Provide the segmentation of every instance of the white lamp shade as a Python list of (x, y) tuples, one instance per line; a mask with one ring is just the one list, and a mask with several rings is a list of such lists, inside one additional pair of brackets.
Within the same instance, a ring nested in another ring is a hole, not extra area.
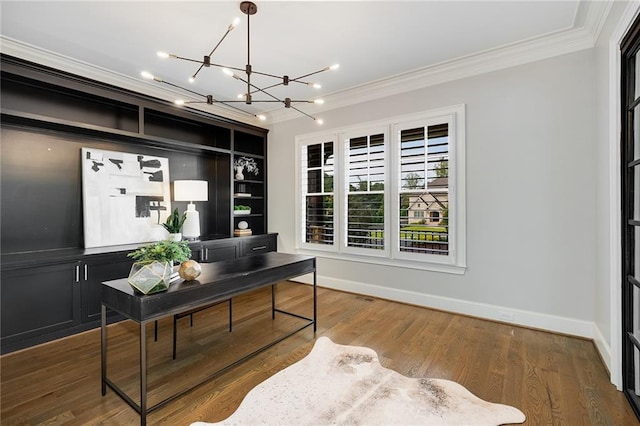
[(208, 181), (192, 180), (176, 180), (174, 183), (174, 201), (208, 201)]

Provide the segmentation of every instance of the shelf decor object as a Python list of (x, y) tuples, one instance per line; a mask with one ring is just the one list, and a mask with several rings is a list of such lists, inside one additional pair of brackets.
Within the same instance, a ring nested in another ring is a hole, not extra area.
[(182, 262), (179, 268), (178, 273), (180, 277), (186, 281), (192, 281), (196, 279), (202, 273), (202, 269), (200, 264), (194, 260), (189, 260)]
[(238, 158), (234, 162), (234, 169), (236, 170), (235, 179), (238, 180), (242, 180), (246, 179), (243, 172), (253, 173), (257, 177), (259, 173), (259, 169), (256, 162), (253, 158), (243, 156)]
[[(164, 80), (155, 76), (146, 70), (141, 73), (142, 77), (183, 90), (191, 95), (195, 95), (205, 100), (186, 100), (182, 99), (174, 101), (178, 105), (201, 103), (213, 104), (219, 103), (245, 114), (254, 116), (261, 120), (266, 120), (266, 116), (262, 114), (254, 114), (230, 104), (235, 103), (244, 103), (248, 106), (258, 102), (273, 103), (280, 103), (286, 108), (291, 108), (323, 125), (322, 120), (311, 115), (294, 106), (295, 103), (309, 103), (322, 104), (323, 100), (319, 99), (311, 100), (293, 100), (288, 97), (281, 99), (272, 94), (269, 89), (280, 86), (287, 86), (291, 83), (303, 84), (317, 89), (321, 88), (321, 84), (304, 81), (309, 77), (330, 70), (335, 70), (340, 66), (337, 64), (294, 78), (287, 75), (278, 75), (254, 70), (251, 64), (250, 35), (250, 17), (257, 13), (257, 7), (255, 3), (248, 1), (240, 2), (240, 11), (247, 16), (247, 63), (244, 68), (219, 64), (212, 62), (211, 57), (230, 32), (241, 22), (237, 17), (228, 27), (225, 33), (209, 54), (204, 56), (202, 61), (164, 52), (156, 53), (161, 58), (170, 58), (193, 62), (200, 64), (194, 74), (188, 80), (193, 83), (201, 70), (213, 66), (221, 69), (225, 74), (246, 85), (246, 92), (239, 96), (237, 100), (222, 100), (214, 98), (212, 94), (201, 94), (194, 90)], [(277, 83), (264, 87), (259, 87), (251, 82), (252, 74), (269, 77), (275, 79)], [(264, 98), (254, 100), (253, 94), (262, 94)], [(245, 78), (234, 71), (245, 73)]]
[(238, 205), (234, 206), (234, 215), (247, 215), (251, 214), (251, 209), (249, 206), (241, 205)]
[(234, 230), (234, 236), (245, 236), (252, 235), (252, 231), (249, 227), (248, 223), (245, 221), (242, 221), (238, 222), (238, 228)]
[(188, 201), (189, 203), (185, 212), (186, 218), (182, 227), (182, 235), (185, 240), (197, 240), (200, 236), (200, 223), (199, 214), (195, 207), (194, 201), (208, 201), (208, 182), (195, 180), (176, 180), (174, 183), (174, 201)]
[(168, 290), (172, 271), (172, 266), (170, 262), (163, 262), (153, 261), (152, 263), (146, 264), (136, 262), (132, 266), (128, 279), (128, 283), (137, 291), (144, 294), (151, 294)]
[(166, 222), (161, 225), (169, 232), (169, 240), (174, 241), (180, 241), (182, 238), (181, 229), (186, 219), (186, 212), (181, 216), (179, 215), (177, 207), (169, 217), (168, 215)]

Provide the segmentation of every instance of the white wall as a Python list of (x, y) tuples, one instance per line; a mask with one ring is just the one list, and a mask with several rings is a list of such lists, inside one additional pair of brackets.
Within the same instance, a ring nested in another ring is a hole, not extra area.
[[(466, 104), (467, 202), (467, 271), (463, 276), (318, 258), (319, 284), (500, 320), (499, 311), (508, 311), (517, 323), (591, 337), (595, 318), (596, 276), (596, 203), (595, 82), (595, 51), (592, 49), (322, 113), (326, 129), (462, 103)], [(273, 125), (269, 137), (269, 230), (279, 233), (279, 251), (294, 252), (294, 139), (296, 135), (318, 131), (318, 125), (305, 117)]]

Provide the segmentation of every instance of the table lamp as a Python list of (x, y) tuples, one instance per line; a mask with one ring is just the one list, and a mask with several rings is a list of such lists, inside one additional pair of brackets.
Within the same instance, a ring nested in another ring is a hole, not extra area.
[(191, 240), (197, 240), (200, 236), (200, 225), (199, 214), (195, 207), (194, 201), (208, 201), (208, 182), (196, 180), (176, 180), (174, 183), (174, 201), (189, 201), (186, 212), (186, 219), (182, 228), (182, 234), (184, 239)]

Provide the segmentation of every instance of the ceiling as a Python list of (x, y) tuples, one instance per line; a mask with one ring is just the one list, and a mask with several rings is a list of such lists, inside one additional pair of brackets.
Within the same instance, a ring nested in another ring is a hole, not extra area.
[[(475, 68), (477, 73), (501, 66), (505, 56), (529, 50), (528, 60), (535, 60), (543, 48), (550, 52), (548, 46), (573, 43), (560, 52), (592, 46), (608, 8), (604, 2), (564, 1), (521, 1), (358, 1), (272, 1), (256, 2), (258, 10), (250, 19), (251, 61), (254, 71), (298, 77), (339, 62), (341, 68), (310, 77), (308, 81), (322, 83), (321, 90), (298, 84), (274, 88), (269, 92), (280, 99), (325, 99), (325, 105), (293, 104), (306, 113), (317, 118), (325, 110), (371, 96), (389, 94), (380, 88), (403, 82), (390, 90), (409, 90), (419, 84), (425, 85), (436, 70), (448, 71), (439, 80), (460, 76), (450, 69)], [(247, 61), (247, 18), (239, 9), (240, 1), (138, 1), (49, 1), (43, 2), (2, 0), (0, 4), (2, 52), (169, 100), (182, 99), (202, 100), (184, 91), (142, 78), (139, 73), (145, 70), (164, 80), (222, 100), (237, 100), (237, 95), (246, 91), (246, 84), (225, 75), (216, 67), (202, 69), (195, 83), (186, 82), (199, 66), (191, 62), (159, 58), (155, 53), (160, 50), (199, 60), (213, 49), (235, 17), (241, 18), (240, 23), (226, 38), (212, 56), (211, 62), (243, 68)], [(240, 103), (232, 104), (252, 114), (267, 112), (271, 122), (299, 116), (298, 112), (283, 108), (282, 103), (254, 103), (250, 105)], [(254, 118), (236, 111), (204, 104), (201, 109), (252, 123)], [(251, 82), (262, 88), (278, 81), (253, 74)], [(255, 93), (254, 100), (270, 98)]]

